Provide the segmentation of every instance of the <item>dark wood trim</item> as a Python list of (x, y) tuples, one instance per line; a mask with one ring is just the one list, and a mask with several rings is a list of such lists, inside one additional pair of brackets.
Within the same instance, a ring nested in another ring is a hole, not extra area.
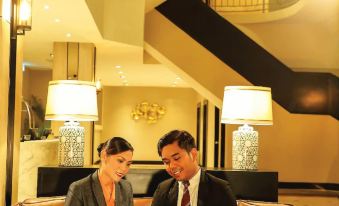
[(79, 70), (80, 56), (80, 44), (78, 41), (77, 46), (77, 68), (76, 72), (77, 70), (76, 77), (76, 78), (74, 79), (79, 80)]
[(67, 80), (71, 79), (69, 77), (69, 68), (68, 70), (69, 66), (69, 42), (67, 42), (66, 45), (66, 80)]
[[(7, 140), (7, 145), (6, 168), (6, 187), (5, 196), (6, 206), (11, 206), (12, 192), (13, 167), (13, 160), (14, 138), (14, 131), (15, 109), (15, 98), (16, 76), (16, 66), (17, 46), (16, 31), (11, 29), (10, 50), (9, 65), (9, 84), (8, 105), (8, 109)], [(13, 6), (17, 2), (13, 1), (12, 4), (12, 12), (14, 11)], [(16, 27), (11, 22), (11, 28)], [(13, 21), (13, 16), (12, 19)]]
[(279, 181), (278, 186), (280, 189), (323, 189), (328, 190), (339, 191), (339, 183), (322, 183), (298, 182), (280, 182)]
[(214, 125), (214, 167), (219, 167), (219, 138), (220, 120), (220, 110), (219, 108), (215, 106)]
[(201, 116), (201, 104), (200, 101), (197, 105), (196, 114), (196, 119), (197, 117), (196, 122), (196, 143), (197, 149), (199, 152), (200, 148), (200, 132)]
[(202, 124), (203, 128), (202, 143), (202, 165), (203, 167), (207, 166), (207, 143), (208, 125), (208, 100), (204, 100), (203, 105), (203, 120)]
[(225, 145), (226, 139), (226, 134), (225, 130), (226, 132), (225, 124), (221, 124), (221, 131), (220, 148), (220, 167), (223, 168), (225, 167), (225, 149), (226, 143)]
[(139, 164), (154, 165), (161, 165), (164, 163), (161, 161), (147, 160), (133, 160), (133, 164)]
[(94, 47), (93, 56), (94, 54), (93, 59), (93, 82), (96, 82), (97, 81), (96, 76), (96, 54), (97, 50), (96, 52), (96, 47)]
[(94, 144), (95, 128), (95, 123), (93, 120), (91, 123), (91, 128), (92, 132), (91, 137), (91, 146), (92, 148), (90, 154), (90, 160), (91, 164), (95, 164), (94, 160), (94, 156), (96, 149), (94, 148)]
[[(92, 164), (95, 164), (94, 157), (95, 153), (96, 155), (97, 149), (96, 149), (94, 144), (95, 140), (95, 123), (93, 120), (92, 124), (92, 128), (91, 145), (92, 143), (91, 160)], [(96, 47), (94, 47), (94, 55), (93, 59), (94, 57), (93, 64), (93, 70), (92, 81), (96, 83)], [(98, 116), (100, 120), (100, 115), (98, 112)], [(99, 94), (97, 91), (97, 96), (98, 98)], [(97, 100), (98, 102), (98, 99)]]
[[(132, 166), (133, 165), (163, 165), (163, 162), (162, 161), (150, 160), (133, 160)], [(101, 162), (94, 162), (93, 165), (97, 165)]]

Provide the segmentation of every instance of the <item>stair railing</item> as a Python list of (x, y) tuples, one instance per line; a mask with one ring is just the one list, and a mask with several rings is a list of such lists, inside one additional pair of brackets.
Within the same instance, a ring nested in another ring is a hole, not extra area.
[(301, 0), (202, 0), (213, 9), (218, 12), (261, 12), (263, 13), (275, 11), (289, 7), (300, 1)]

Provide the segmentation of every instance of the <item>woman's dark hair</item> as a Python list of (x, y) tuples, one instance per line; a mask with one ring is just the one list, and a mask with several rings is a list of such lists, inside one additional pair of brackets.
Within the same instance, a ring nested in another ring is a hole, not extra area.
[(184, 149), (188, 152), (189, 152), (193, 149), (191, 148), (196, 148), (195, 142), (194, 139), (191, 134), (186, 131), (182, 130), (173, 130), (163, 136), (159, 141), (157, 147), (159, 156), (161, 156), (162, 149), (167, 145), (171, 144), (177, 141), (180, 148)]
[(134, 149), (130, 143), (123, 138), (121, 137), (114, 137), (101, 144), (97, 147), (98, 154), (99, 158), (101, 155), (101, 151), (105, 149), (106, 149), (106, 153), (109, 155), (113, 155), (127, 151), (134, 151)]

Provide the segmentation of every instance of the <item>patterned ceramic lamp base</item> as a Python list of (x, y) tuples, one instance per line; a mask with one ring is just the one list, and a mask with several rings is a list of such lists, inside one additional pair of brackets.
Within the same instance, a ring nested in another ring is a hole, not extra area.
[(241, 169), (239, 170), (246, 169), (253, 170), (257, 169), (258, 151), (258, 132), (253, 130), (253, 127), (247, 126), (249, 125), (239, 126), (238, 130), (233, 132), (233, 137), (232, 160), (232, 168), (235, 169)]
[(79, 122), (74, 122), (70, 121), (72, 122), (65, 122), (65, 125), (59, 128), (60, 135), (61, 135), (59, 139), (59, 166), (72, 167), (79, 167), (83, 166), (84, 162), (84, 127), (79, 126)]

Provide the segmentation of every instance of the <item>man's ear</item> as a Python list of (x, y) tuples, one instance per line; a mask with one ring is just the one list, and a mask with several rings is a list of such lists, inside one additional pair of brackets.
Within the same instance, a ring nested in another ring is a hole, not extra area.
[(192, 148), (189, 154), (192, 160), (195, 161), (197, 160), (197, 157), (198, 153), (196, 148)]

